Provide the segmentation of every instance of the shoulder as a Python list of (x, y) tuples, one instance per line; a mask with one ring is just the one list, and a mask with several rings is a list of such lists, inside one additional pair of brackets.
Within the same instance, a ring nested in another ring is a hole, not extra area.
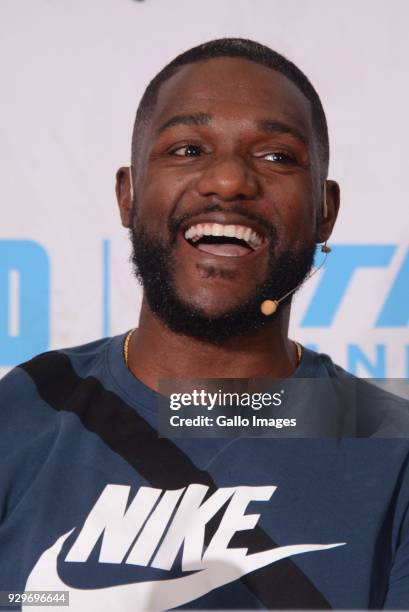
[(296, 377), (309, 378), (330, 378), (353, 379), (357, 378), (340, 366), (333, 362), (330, 356), (324, 353), (319, 353), (306, 347), (303, 347), (303, 353), (301, 362), (299, 367), (295, 373)]
[(94, 376), (96, 379), (104, 367), (107, 349), (113, 338), (105, 338), (93, 342), (78, 346), (45, 352), (17, 366), (0, 381), (0, 412), (3, 416), (13, 414), (21, 407), (22, 412), (31, 411), (36, 404), (48, 403), (51, 397), (63, 397), (68, 393), (72, 393), (73, 389), (85, 379)]
[(364, 379), (356, 377), (332, 361), (328, 355), (318, 353), (309, 349), (304, 349), (305, 353), (303, 367), (297, 371), (297, 377), (302, 377), (306, 379), (322, 379), (317, 381), (309, 380), (310, 384), (314, 386), (322, 401), (326, 402), (324, 408), (327, 409), (328, 397), (336, 399), (337, 406), (342, 407), (343, 414), (348, 416), (349, 422), (353, 424), (354, 437), (405, 438), (409, 439), (409, 405), (407, 384), (406, 379)]
[(52, 381), (56, 377), (67, 376), (75, 374), (83, 378), (102, 367), (105, 354), (107, 347), (112, 339), (110, 338), (105, 338), (82, 345), (48, 352), (41, 354), (26, 362), (19, 365), (18, 368), (24, 371), (32, 377), (35, 381), (42, 382), (46, 380)]

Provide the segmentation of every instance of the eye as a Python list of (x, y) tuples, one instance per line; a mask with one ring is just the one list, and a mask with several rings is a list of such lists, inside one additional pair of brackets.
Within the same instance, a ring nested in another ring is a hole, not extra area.
[(273, 162), (283, 164), (292, 164), (296, 163), (296, 158), (291, 154), (286, 152), (280, 151), (274, 151), (265, 154), (257, 155), (257, 157)]
[(187, 144), (171, 151), (172, 156), (173, 155), (187, 157), (193, 157), (200, 156), (203, 152), (203, 150), (198, 145), (188, 144)]

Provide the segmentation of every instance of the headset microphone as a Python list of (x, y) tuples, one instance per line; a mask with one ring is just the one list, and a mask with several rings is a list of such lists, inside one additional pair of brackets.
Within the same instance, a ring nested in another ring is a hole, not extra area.
[(134, 195), (134, 190), (132, 172), (132, 168), (130, 165), (129, 169), (129, 173), (130, 189), (130, 194), (131, 200), (133, 203)]
[(324, 219), (327, 217), (328, 213), (327, 201), (326, 196), (326, 183), (324, 183), (323, 192), (323, 217)]
[[(266, 316), (270, 316), (275, 313), (280, 303), (287, 297), (294, 292), (300, 287), (302, 283), (301, 283), (288, 292), (278, 300), (273, 300), (269, 299), (265, 300), (261, 303), (260, 308), (261, 312)], [(323, 260), (320, 265), (313, 270), (304, 280), (304, 282), (313, 276), (317, 272), (321, 269), (325, 262), (328, 255), (331, 251), (331, 248), (325, 243), (321, 248), (321, 250), (325, 255)]]
[[(300, 287), (302, 283), (301, 283), (288, 292), (283, 296), (277, 300), (268, 299), (263, 301), (260, 306), (261, 313), (266, 316), (270, 316), (275, 313), (280, 303), (286, 298), (294, 292)], [(303, 282), (311, 277), (322, 268), (326, 260), (328, 255), (331, 251), (331, 248), (328, 246), (326, 241), (321, 247), (321, 251), (325, 255), (323, 260), (320, 265), (313, 270), (304, 280)], [(328, 214), (328, 211), (326, 199), (326, 189), (324, 183), (323, 210), (323, 218), (326, 218)]]

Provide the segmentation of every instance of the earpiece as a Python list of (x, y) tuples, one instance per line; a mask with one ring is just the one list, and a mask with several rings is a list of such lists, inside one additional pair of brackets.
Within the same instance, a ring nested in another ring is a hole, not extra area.
[[(328, 213), (328, 209), (326, 197), (326, 185), (324, 181), (323, 203), (323, 216), (324, 220), (327, 217)], [(327, 245), (327, 241), (326, 240), (324, 244), (321, 248), (321, 251), (326, 254), (330, 253), (331, 252), (331, 248)]]
[(130, 166), (129, 169), (129, 174), (130, 188), (130, 192), (131, 200), (133, 203), (134, 195), (134, 190), (132, 172), (132, 166)]
[(326, 218), (328, 214), (328, 210), (326, 196), (326, 184), (324, 181), (323, 198), (323, 216), (324, 220)]

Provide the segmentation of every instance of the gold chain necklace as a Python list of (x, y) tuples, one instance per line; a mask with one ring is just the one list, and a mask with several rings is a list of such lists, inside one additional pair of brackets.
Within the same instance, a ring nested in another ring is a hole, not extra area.
[(131, 329), (126, 336), (123, 347), (123, 354), (126, 367), (129, 369), (129, 344), (133, 334), (137, 328), (136, 327), (132, 329)]
[(301, 361), (303, 350), (301, 344), (296, 341), (293, 341), (294, 344), (296, 348), (297, 356), (296, 367), (298, 367)]
[[(129, 369), (129, 344), (133, 334), (137, 328), (131, 329), (126, 336), (123, 347), (123, 354), (126, 367)], [(296, 366), (298, 367), (301, 361), (302, 356), (303, 352), (302, 347), (298, 342), (294, 341), (293, 342), (296, 348), (297, 354), (297, 361)]]

